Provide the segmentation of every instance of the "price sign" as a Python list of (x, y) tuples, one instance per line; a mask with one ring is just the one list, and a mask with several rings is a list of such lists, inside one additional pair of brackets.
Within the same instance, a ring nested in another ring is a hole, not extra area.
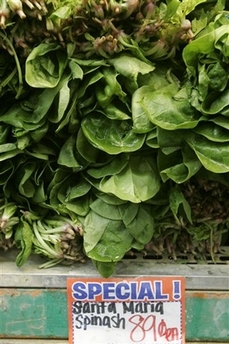
[(107, 279), (99, 278), (69, 278), (67, 282), (69, 325), (69, 344), (132, 344), (136, 343), (141, 344), (163, 344), (167, 343), (178, 344), (185, 344), (185, 281), (183, 277), (173, 277), (168, 276), (164, 277), (111, 278)]

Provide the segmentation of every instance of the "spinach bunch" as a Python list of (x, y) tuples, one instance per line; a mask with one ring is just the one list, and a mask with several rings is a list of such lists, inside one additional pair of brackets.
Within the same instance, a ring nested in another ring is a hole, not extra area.
[[(175, 259), (177, 250), (197, 255), (205, 251), (214, 257), (223, 234), (228, 231), (228, 213), (223, 205), (227, 194), (229, 173), (227, 122), (228, 110), (227, 97), (228, 81), (227, 38), (228, 14), (224, 1), (173, 0), (169, 1), (103, 2), (98, 1), (78, 2), (76, 7), (72, 1), (38, 2), (39, 8), (28, 9), (30, 1), (23, 5), (25, 26), (6, 25), (1, 35), (0, 48), (4, 53), (0, 63), (1, 94), (0, 125), (0, 193), (4, 198), (1, 210), (8, 204), (17, 205), (13, 219), (17, 221), (0, 235), (6, 247), (6, 232), (20, 250), (16, 262), (21, 267), (32, 253), (46, 256), (49, 260), (43, 267), (83, 260), (85, 255), (91, 259), (101, 274), (107, 277), (114, 272), (116, 264), (128, 253), (136, 250), (143, 252), (151, 250), (160, 255), (165, 252)], [(202, 209), (196, 208), (196, 200), (209, 188), (203, 204), (208, 204), (208, 210), (214, 208), (210, 201), (217, 192), (220, 200), (217, 212), (211, 211), (210, 219)], [(14, 18), (11, 13), (7, 20)], [(214, 180), (215, 186), (209, 187)]]
[(7, 250), (14, 246), (14, 228), (19, 222), (19, 218), (16, 213), (17, 209), (18, 208), (16, 204), (12, 202), (8, 202), (3, 199), (0, 199), (0, 248)]
[(227, 48), (228, 34), (227, 30), (229, 22), (227, 13), (220, 13), (215, 18), (208, 26), (197, 35), (196, 39), (184, 48), (183, 53), (183, 58), (187, 68), (187, 82), (186, 82), (188, 97), (190, 97), (190, 104), (202, 115), (198, 124), (186, 141), (196, 154), (198, 158), (205, 168), (216, 173), (224, 173), (229, 171), (228, 156), (228, 137), (227, 133), (228, 127), (227, 121), (228, 115), (228, 50)]

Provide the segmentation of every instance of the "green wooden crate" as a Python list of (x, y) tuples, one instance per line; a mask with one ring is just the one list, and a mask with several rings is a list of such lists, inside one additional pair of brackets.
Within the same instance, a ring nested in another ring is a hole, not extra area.
[[(0, 258), (0, 343), (5, 344), (7, 338), (16, 339), (23, 338), (56, 340), (57, 344), (59, 340), (68, 340), (67, 302), (66, 283), (68, 277), (99, 277), (98, 273), (90, 262), (76, 264), (68, 267), (60, 266), (45, 270), (38, 269), (38, 265), (42, 262), (41, 258), (34, 257), (20, 269), (16, 267), (13, 254), (7, 255), (1, 253)], [(139, 259), (132, 260), (126, 259), (118, 264), (116, 277), (152, 276), (165, 276), (178, 275), (186, 277), (186, 341), (229, 342), (229, 264), (216, 265), (212, 264), (200, 265), (153, 262), (149, 260)]]

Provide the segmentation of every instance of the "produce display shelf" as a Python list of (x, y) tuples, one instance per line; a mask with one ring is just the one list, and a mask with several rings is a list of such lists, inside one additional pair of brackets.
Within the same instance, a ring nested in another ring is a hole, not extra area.
[[(52, 343), (61, 344), (67, 343), (68, 334), (66, 281), (68, 277), (98, 277), (99, 275), (92, 263), (88, 260), (84, 263), (76, 263), (70, 266), (58, 266), (48, 269), (39, 269), (39, 265), (45, 261), (40, 257), (34, 256), (22, 267), (18, 268), (15, 263), (15, 252), (6, 253), (0, 250), (0, 344), (26, 344), (25, 339), (33, 339), (34, 344)], [(208, 342), (229, 343), (229, 262), (226, 258), (228, 254), (224, 254), (224, 258), (221, 262), (218, 258), (215, 265), (210, 261), (204, 264), (188, 263), (183, 264), (150, 257), (145, 258), (136, 254), (132, 259), (128, 258), (122, 260), (117, 266), (115, 277), (156, 276), (168, 276), (173, 275), (186, 276), (186, 342)], [(224, 250), (229, 253), (228, 246)]]

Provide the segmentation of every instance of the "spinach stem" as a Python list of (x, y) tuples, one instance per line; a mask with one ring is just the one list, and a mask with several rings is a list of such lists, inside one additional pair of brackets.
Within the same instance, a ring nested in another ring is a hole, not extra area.
[(0, 85), (0, 92), (1, 90), (1, 89), (7, 85), (11, 80), (14, 76), (16, 72), (17, 69), (15, 67), (12, 72), (5, 78), (6, 79), (2, 81)]
[(43, 249), (47, 251), (47, 253), (48, 253), (52, 256), (57, 258), (61, 258), (58, 252), (55, 251), (47, 244), (46, 243), (42, 238), (37, 227), (37, 225), (34, 221), (33, 230), (34, 228), (34, 233), (38, 241)]
[(7, 36), (0, 32), (0, 37), (1, 37), (6, 41), (10, 48), (14, 56), (15, 61), (18, 72), (18, 77), (19, 85), (16, 96), (15, 98), (18, 99), (22, 93), (23, 89), (23, 80), (22, 71), (21, 69), (19, 60), (16, 52), (13, 45), (9, 39), (8, 40)]

